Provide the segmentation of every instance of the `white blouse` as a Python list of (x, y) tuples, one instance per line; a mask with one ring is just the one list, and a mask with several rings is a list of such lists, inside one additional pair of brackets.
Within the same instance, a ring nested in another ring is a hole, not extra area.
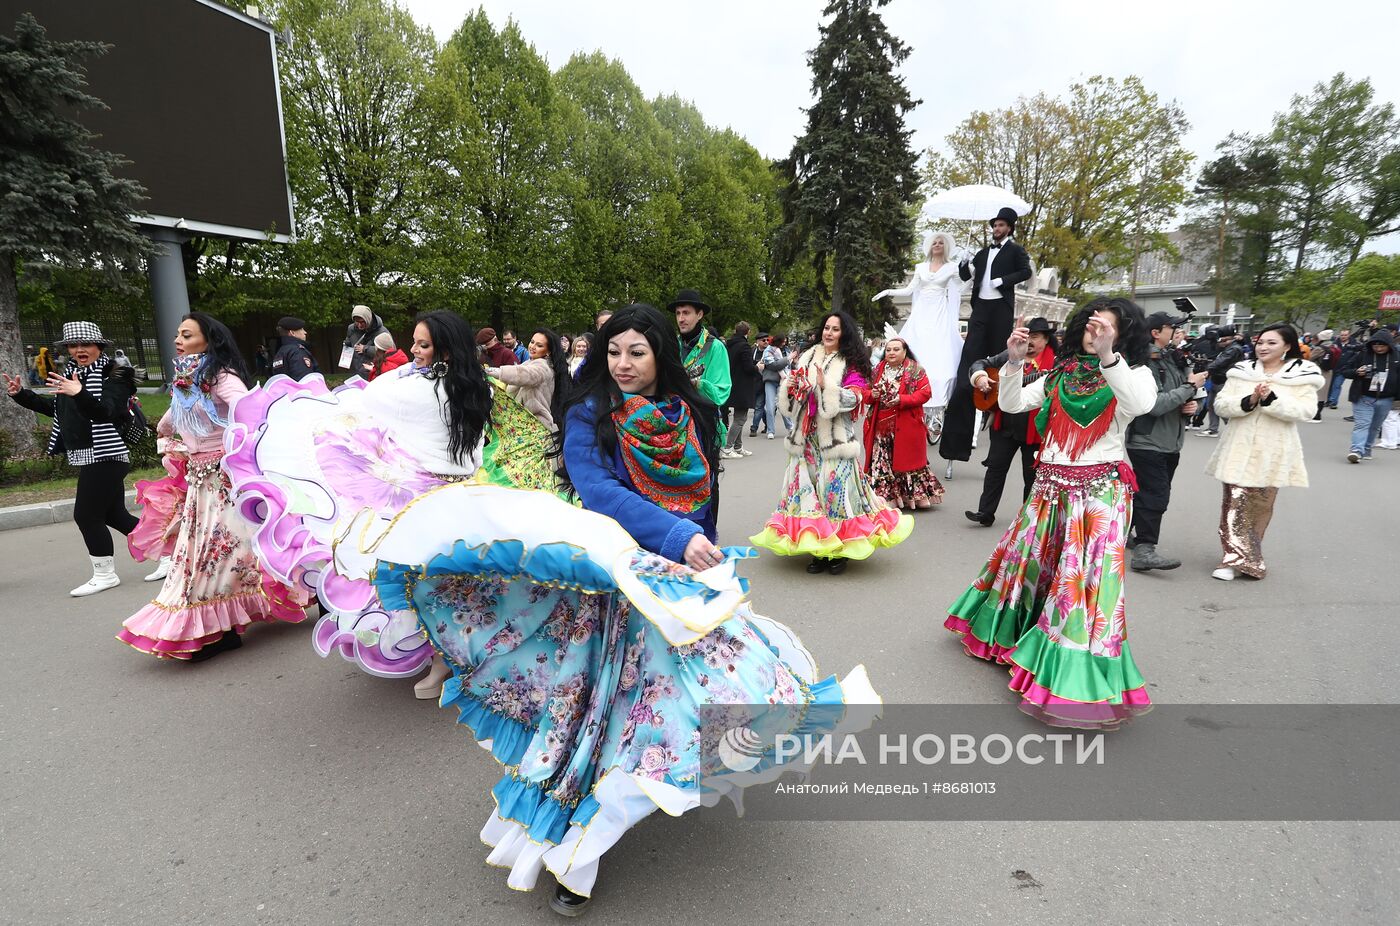
[[(1075, 465), (1120, 462), (1126, 459), (1125, 442), (1127, 429), (1135, 418), (1151, 410), (1158, 394), (1156, 380), (1147, 366), (1129, 367), (1126, 360), (1120, 358), (1116, 364), (1102, 369), (1104, 377), (1114, 392), (1117, 402), (1113, 420), (1107, 432), (1075, 460), (1044, 436), (1040, 460), (1049, 463)], [(1045, 400), (1045, 385), (1049, 377), (1042, 377), (1023, 387), (1023, 364), (1007, 364), (1000, 371), (998, 403), (1002, 411), (1010, 413), (1024, 412), (1039, 408)]]

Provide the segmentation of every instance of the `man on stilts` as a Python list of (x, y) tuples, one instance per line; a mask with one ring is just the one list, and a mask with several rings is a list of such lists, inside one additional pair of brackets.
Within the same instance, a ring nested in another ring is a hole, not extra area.
[(948, 461), (968, 461), (971, 455), (975, 418), (969, 374), (971, 364), (1004, 348), (1012, 330), (1015, 313), (1015, 286), (1032, 276), (1028, 253), (1011, 238), (1018, 215), (1008, 207), (1000, 210), (990, 224), (993, 242), (979, 251), (970, 262), (963, 263), (959, 269), (962, 280), (973, 280), (970, 319), (939, 446), (939, 456)]

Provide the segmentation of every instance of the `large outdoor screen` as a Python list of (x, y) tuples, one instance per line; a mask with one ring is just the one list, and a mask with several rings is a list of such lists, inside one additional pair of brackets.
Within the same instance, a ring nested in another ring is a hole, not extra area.
[(97, 143), (131, 161), (122, 171), (147, 189), (147, 222), (229, 237), (263, 238), (269, 231), (282, 241), (293, 235), (293, 219), (287, 181), (273, 29), (210, 0), (0, 0), (0, 30), (9, 35), (22, 12), (30, 12), (55, 40), (97, 40), (113, 46), (106, 55), (88, 61), (89, 89), (111, 109), (85, 112), (81, 118), (100, 138)]

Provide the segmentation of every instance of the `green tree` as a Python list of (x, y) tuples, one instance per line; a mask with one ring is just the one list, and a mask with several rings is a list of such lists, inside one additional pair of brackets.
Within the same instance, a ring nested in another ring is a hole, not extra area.
[[(105, 106), (85, 90), (84, 62), (106, 51), (108, 46), (94, 42), (53, 42), (31, 14), (26, 13), (16, 22), (13, 35), (0, 35), (0, 368), (11, 375), (23, 373), (23, 353), (19, 335), (17, 267), (19, 261), (40, 259), (54, 262), (102, 266), (113, 272), (124, 262), (133, 262), (148, 251), (148, 243), (128, 218), (141, 210), (144, 191), (136, 182), (120, 177), (121, 156), (94, 146), (95, 137), (75, 117), (76, 113)], [(9, 400), (0, 402), (0, 426), (14, 450), (32, 450), (34, 416)]]
[(1383, 233), (1400, 218), (1400, 156), (1397, 147), (1400, 130), (1392, 103), (1374, 104), (1374, 91), (1369, 80), (1351, 81), (1341, 72), (1326, 83), (1317, 83), (1308, 95), (1293, 97), (1289, 110), (1276, 116), (1268, 142), (1279, 160), (1285, 202), (1283, 245), (1292, 253), (1292, 269), (1297, 272), (1308, 266), (1331, 266), (1338, 257), (1355, 259), (1370, 236)]
[(599, 310), (619, 302), (642, 301), (664, 304), (668, 299), (664, 282), (672, 271), (668, 261), (678, 251), (672, 239), (682, 213), (671, 137), (621, 63), (597, 53), (575, 55), (556, 75), (558, 91), (566, 99), (564, 165), (581, 186), (570, 204), (567, 265), (563, 281), (563, 297), (570, 312), (583, 325)]
[[(1386, 291), (1400, 291), (1400, 255), (1367, 254), (1348, 265), (1338, 280), (1328, 288), (1324, 305), (1328, 313), (1328, 324), (1333, 327), (1349, 325), (1360, 319), (1375, 316), (1382, 293)], [(1386, 321), (1397, 320), (1393, 313)]]
[(279, 47), (290, 183), (298, 206), (299, 241), (291, 246), (261, 246), (255, 264), (291, 283), (308, 285), (317, 298), (303, 308), (312, 323), (343, 317), (349, 301), (382, 299), (397, 288), (422, 281), (422, 219), (428, 209), (434, 173), (441, 157), (440, 130), (425, 92), (436, 48), (431, 33), (416, 24), (408, 13), (387, 0), (279, 0), (272, 9), (278, 24), (291, 30), (292, 42)]
[(452, 289), (471, 294), (467, 304), (474, 318), (487, 318), (499, 331), (526, 306), (531, 321), (560, 321), (545, 298), (560, 294), (565, 261), (561, 245), (575, 183), (562, 166), (563, 116), (550, 69), (511, 21), (498, 33), (481, 9), (468, 16), (438, 54), (433, 85), (443, 127), (444, 155), (427, 215), (427, 239), (437, 262), (432, 277)]
[(1214, 293), (1217, 313), (1224, 302), (1248, 302), (1266, 290), (1279, 273), (1279, 228), (1280, 174), (1276, 154), (1248, 135), (1232, 135), (1219, 145), (1220, 157), (1201, 168), (1192, 203), (1202, 214), (1186, 226), (1192, 247), (1213, 252), (1217, 256), (1209, 283)]
[(816, 102), (809, 110), (806, 130), (793, 147), (792, 159), (797, 179), (796, 222), (810, 232), (804, 249), (812, 258), (818, 282), (824, 280), (826, 263), (831, 262), (830, 306), (853, 312), (869, 329), (890, 317), (891, 305), (870, 303), (869, 296), (903, 279), (914, 240), (914, 222), (910, 208), (918, 192), (919, 174), (904, 116), (919, 102), (912, 98), (896, 68), (910, 55), (910, 48), (889, 32), (877, 10), (889, 0), (830, 0), (824, 10), (819, 43), (809, 56)]
[(1038, 94), (997, 113), (975, 112), (947, 137), (947, 157), (931, 153), (926, 170), (931, 189), (967, 183), (991, 183), (1012, 189), (1032, 203), (1032, 211), (1018, 223), (1018, 235), (1036, 266), (1060, 268), (1062, 287), (1072, 295), (1097, 279), (1125, 276), (1130, 290), (1134, 288), (1136, 259), (1147, 250), (1172, 250), (1165, 232), (1187, 197), (1186, 183), (1192, 157), (1179, 140), (1190, 125), (1176, 103), (1163, 103), (1134, 76), (1119, 80), (1096, 75), (1071, 86), (1065, 99)]

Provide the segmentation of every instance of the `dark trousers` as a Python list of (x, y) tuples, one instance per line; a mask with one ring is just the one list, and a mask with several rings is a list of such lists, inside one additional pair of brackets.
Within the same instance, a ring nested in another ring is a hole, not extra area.
[(1029, 495), (1034, 479), (1034, 463), (1039, 447), (1025, 443), (1024, 428), (1018, 436), (1004, 429), (989, 430), (989, 450), (985, 461), (987, 469), (984, 479), (983, 491), (977, 509), (984, 514), (994, 515), (999, 504), (1008, 472), (1018, 452), (1021, 456), (1023, 483), (1023, 502)]
[(944, 418), (944, 425), (939, 445), (940, 456), (947, 460), (968, 461), (971, 455), (975, 417), (975, 410), (972, 403), (972, 388), (968, 380), (968, 372), (973, 362), (996, 354), (1004, 350), (1012, 329), (1014, 306), (1013, 300), (984, 301), (974, 295), (968, 330), (959, 362), (953, 390)]
[(138, 519), (124, 507), (124, 478), (130, 469), (128, 463), (120, 461), (100, 461), (78, 467), (78, 479), (73, 516), (91, 556), (104, 557), (113, 555), (114, 547), (109, 528), (113, 528), (128, 536), (137, 525)]
[(1138, 544), (1158, 544), (1162, 519), (1169, 505), (1172, 481), (1180, 459), (1180, 454), (1133, 448), (1127, 448), (1129, 461), (1133, 467), (1139, 487), (1133, 501), (1132, 527)]

